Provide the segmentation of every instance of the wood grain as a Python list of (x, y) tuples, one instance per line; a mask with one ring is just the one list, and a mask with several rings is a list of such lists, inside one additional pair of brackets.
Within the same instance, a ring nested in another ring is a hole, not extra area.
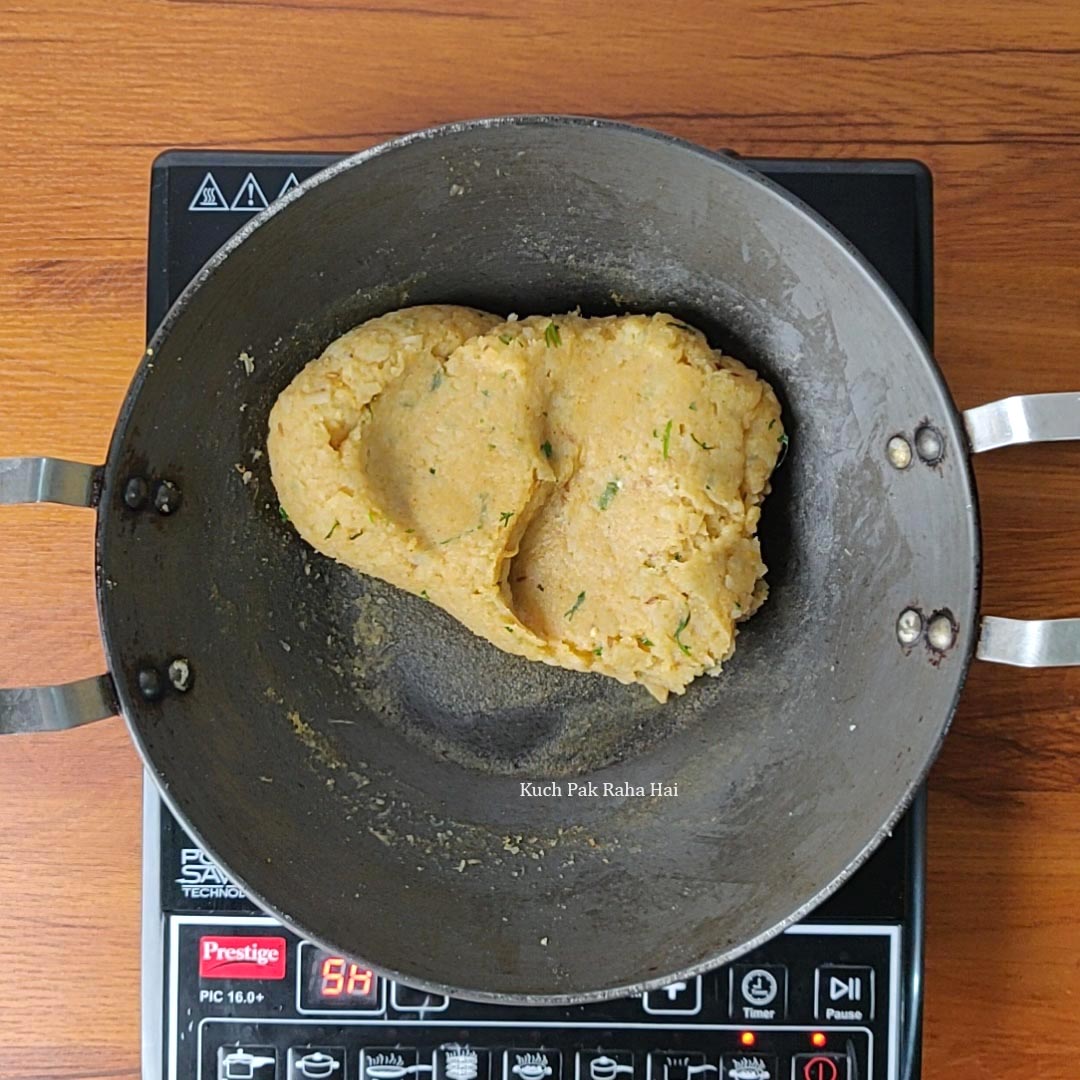
[[(747, 154), (912, 156), (932, 166), (936, 193), (938, 354), (961, 407), (1015, 392), (1078, 389), (1080, 372), (1080, 6), (1048, 0), (758, 0), (578, 3), (423, 0), (174, 0), (0, 1), (0, 454), (41, 453), (100, 461), (142, 342), (148, 170), (155, 153), (171, 146), (354, 150), (400, 132), (458, 117), (521, 111), (593, 113), (642, 123)], [(1080, 671), (1020, 672), (985, 666), (973, 670), (954, 729), (932, 778), (925, 1076), (1072, 1077), (1080, 1047)], [(0, 1075), (3, 1079), (133, 1077), (138, 1074), (139, 767), (118, 720), (64, 736), (5, 741), (0, 747), (0, 957)], [(19, 507), (0, 512), (0, 684), (9, 685), (87, 676), (103, 665), (93, 606), (89, 520), (77, 511)], [(985, 610), (1027, 616), (1080, 614), (1080, 445), (997, 454), (977, 464), (985, 534)], [(63, 967), (78, 978), (57, 1014), (47, 979)]]

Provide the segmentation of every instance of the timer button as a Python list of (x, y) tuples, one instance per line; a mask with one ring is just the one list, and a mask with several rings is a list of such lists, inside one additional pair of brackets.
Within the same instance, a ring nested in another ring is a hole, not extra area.
[(785, 1017), (787, 1009), (787, 969), (780, 965), (733, 965), (729, 970), (729, 1008), (731, 1018), (736, 1021), (748, 1023), (779, 1020)]

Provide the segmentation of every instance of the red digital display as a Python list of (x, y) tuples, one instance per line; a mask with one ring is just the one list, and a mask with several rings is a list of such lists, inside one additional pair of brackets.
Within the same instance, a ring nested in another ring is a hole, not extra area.
[(321, 1011), (325, 1010), (367, 1012), (375, 1012), (380, 1010), (380, 991), (379, 978), (367, 967), (346, 957), (305, 944), (301, 951), (300, 1008), (305, 1011)]
[(326, 956), (321, 963), (319, 993), (324, 997), (356, 996), (368, 998), (372, 995), (373, 972), (339, 956)]

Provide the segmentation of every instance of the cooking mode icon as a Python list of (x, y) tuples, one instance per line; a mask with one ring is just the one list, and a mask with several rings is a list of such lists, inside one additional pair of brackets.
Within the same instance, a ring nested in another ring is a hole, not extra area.
[(510, 1049), (504, 1052), (503, 1080), (561, 1080), (561, 1057), (557, 1051)]
[(338, 1047), (316, 1047), (306, 1046), (290, 1049), (288, 1056), (289, 1067), (288, 1080), (343, 1080), (345, 1073), (345, 1049)]
[(745, 1055), (722, 1059), (721, 1080), (779, 1080), (779, 1076), (776, 1070), (775, 1059), (767, 1059), (758, 1055)]
[(218, 1049), (218, 1080), (276, 1080), (277, 1055), (275, 1048), (263, 1046), (225, 1046)]
[(360, 1051), (362, 1080), (402, 1080), (433, 1071), (431, 1065), (417, 1063), (417, 1055), (415, 1050), (396, 1048), (368, 1048)]
[(452, 1043), (438, 1048), (435, 1052), (434, 1067), (434, 1080), (488, 1080), (489, 1071), (488, 1054), (486, 1050), (477, 1050), (467, 1045)]
[(651, 1054), (649, 1060), (648, 1080), (717, 1080), (718, 1067), (707, 1062), (704, 1054), (699, 1052), (661, 1052)]
[(466, 1047), (445, 1051), (445, 1074), (448, 1080), (477, 1080), (479, 1071), (478, 1064), (478, 1056), (475, 1051), (470, 1051)]
[(618, 1050), (598, 1051), (579, 1051), (577, 1055), (575, 1080), (628, 1080), (634, 1076), (634, 1057), (631, 1052)]

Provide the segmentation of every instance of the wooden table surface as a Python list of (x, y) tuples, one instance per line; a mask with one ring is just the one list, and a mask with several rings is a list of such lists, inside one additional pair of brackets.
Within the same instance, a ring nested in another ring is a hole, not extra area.
[[(499, 0), (175, 0), (0, 0), (0, 454), (50, 454), (100, 462), (142, 343), (149, 164), (168, 146), (351, 151), (411, 129), (459, 117), (527, 111), (593, 112), (757, 155), (916, 156), (933, 168), (936, 195), (937, 355), (961, 408), (1013, 393), (1080, 389), (1080, 8), (1074, 0), (740, 0), (661, 3), (531, 2), (520, 15)], [(977, 664), (931, 787), (925, 1077), (1067, 1078), (1080, 1072), (1080, 669), (1030, 672)], [(0, 1077), (135, 1077), (139, 1071), (139, 764), (118, 719), (65, 735), (4, 740), (0, 753)], [(93, 600), (90, 514), (35, 506), (0, 511), (0, 686), (67, 680), (103, 669)], [(985, 532), (985, 610), (1027, 617), (1080, 614), (1080, 445), (1003, 452), (976, 463)]]

